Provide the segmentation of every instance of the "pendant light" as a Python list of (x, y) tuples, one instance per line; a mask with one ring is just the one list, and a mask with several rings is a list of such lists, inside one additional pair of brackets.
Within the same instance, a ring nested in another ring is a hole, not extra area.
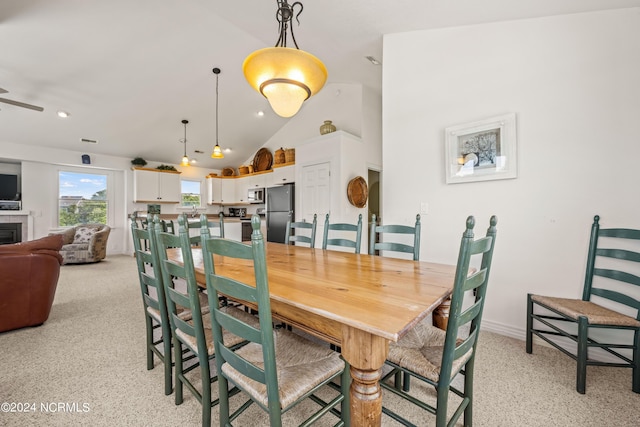
[(216, 115), (215, 119), (216, 125), (216, 143), (212, 153), (210, 157), (217, 159), (221, 159), (225, 157), (219, 145), (218, 138), (218, 100), (219, 96), (218, 95), (218, 91), (219, 75), (221, 71), (219, 68), (213, 68), (213, 72), (216, 76)]
[(184, 146), (184, 154), (182, 159), (181, 166), (188, 166), (190, 165), (188, 155), (187, 157), (186, 148), (187, 143), (186, 132), (186, 125), (188, 124), (188, 120), (183, 119), (182, 122), (184, 126), (184, 139), (180, 142), (183, 142)]
[[(322, 89), (327, 79), (327, 71), (325, 65), (314, 55), (299, 49), (290, 24), (294, 14), (294, 7), (299, 6), (300, 8), (296, 16), (296, 21), (302, 12), (303, 6), (298, 0), (290, 5), (286, 0), (277, 0), (278, 6), (276, 17), (279, 23), (280, 35), (275, 47), (265, 48), (256, 51), (247, 56), (243, 64), (243, 71), (246, 79), (253, 88), (267, 98), (274, 112), (282, 117), (291, 117), (297, 113), (305, 100), (312, 96)], [(289, 30), (295, 48), (287, 48), (287, 34)]]

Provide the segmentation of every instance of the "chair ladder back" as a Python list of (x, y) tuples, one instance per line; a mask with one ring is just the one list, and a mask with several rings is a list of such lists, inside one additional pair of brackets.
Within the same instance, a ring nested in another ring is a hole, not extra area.
[[(155, 236), (162, 269), (163, 284), (167, 295), (167, 304), (170, 314), (173, 329), (177, 329), (191, 336), (195, 337), (199, 348), (206, 348), (203, 335), (196, 332), (203, 329), (202, 316), (193, 315), (189, 323), (178, 316), (178, 306), (183, 307), (194, 313), (201, 313), (201, 308), (191, 249), (192, 242), (189, 237), (187, 220), (185, 215), (180, 215), (178, 219), (179, 229), (178, 235), (171, 234), (163, 231), (159, 222), (154, 226)], [(170, 248), (180, 248), (183, 262), (182, 266), (168, 260), (166, 251)], [(186, 282), (187, 294), (182, 293), (174, 288), (174, 278), (181, 279)]]
[[(497, 219), (494, 215), (490, 220), (490, 224), (485, 237), (475, 240), (473, 230), (476, 220), (471, 216), (467, 218), (466, 229), (462, 236), (451, 301), (450, 315), (446, 334), (440, 378), (450, 379), (453, 361), (470, 351), (474, 352), (470, 357), (474, 357), (481, 320), (495, 243)], [(475, 299), (471, 305), (462, 312), (462, 306), (465, 293), (471, 290), (475, 291)], [(480, 270), (470, 275), (469, 270), (472, 257), (482, 255)], [(460, 342), (459, 338), (459, 331), (461, 327), (470, 324), (469, 335)]]
[[(275, 362), (275, 352), (267, 273), (264, 239), (260, 231), (260, 218), (255, 214), (251, 220), (252, 232), (250, 245), (225, 239), (215, 239), (205, 235), (202, 240), (202, 247), (208, 292), (210, 296), (220, 293), (228, 297), (257, 303), (260, 328), (259, 330), (239, 319), (222, 312), (218, 303), (212, 304), (213, 330), (217, 365), (219, 370), (225, 362), (241, 373), (256, 381), (267, 385), (269, 407), (279, 413), (280, 407), (277, 383), (277, 372)], [(220, 274), (215, 269), (215, 256), (221, 256), (252, 260), (255, 278), (255, 287)], [(248, 361), (224, 346), (222, 328), (226, 329), (248, 341), (262, 345), (264, 367), (260, 367)]]
[[(212, 221), (208, 220), (207, 215), (203, 213), (200, 217), (200, 237), (205, 232), (209, 235), (215, 237), (224, 238), (224, 216), (222, 212), (219, 212), (219, 221)], [(217, 229), (217, 235), (212, 234), (212, 229)]]
[[(375, 251), (389, 251), (413, 254), (413, 260), (419, 260), (420, 252), (420, 244), (421, 226), (420, 215), (416, 214), (416, 221), (414, 226), (401, 225), (397, 224), (381, 225), (376, 225), (376, 215), (373, 213), (369, 238), (369, 254), (375, 254)], [(387, 241), (378, 241), (376, 237), (382, 234), (401, 234), (413, 236), (413, 245), (403, 243)]]
[[(155, 252), (155, 245), (151, 236), (152, 232), (149, 228), (139, 228), (136, 222), (132, 220), (132, 234), (134, 242), (134, 246), (135, 256), (138, 268), (140, 280), (142, 286), (143, 298), (146, 305), (161, 312), (161, 318), (166, 316), (166, 308), (165, 294), (162, 283), (159, 261)], [(156, 294), (155, 299), (149, 292), (150, 287), (154, 289)], [(143, 241), (146, 249), (142, 247)]]
[[(178, 235), (179, 233), (180, 225), (184, 224), (183, 226), (186, 230), (187, 235), (189, 239), (191, 247), (200, 245), (201, 236), (200, 238), (201, 222), (199, 221), (189, 221), (189, 218), (186, 213), (181, 213), (178, 217)], [(198, 233), (192, 236), (189, 231), (193, 229), (198, 231)]]
[[(635, 274), (622, 269), (633, 265), (629, 270), (636, 272), (640, 263), (640, 252), (622, 247), (622, 240), (628, 241), (633, 240), (640, 243), (640, 230), (621, 228), (600, 229), (599, 216), (595, 215), (592, 226), (585, 277), (585, 283), (582, 300), (589, 301), (593, 295), (636, 309), (636, 319), (640, 321), (640, 301), (628, 294), (624, 293), (624, 289), (637, 289), (630, 286), (640, 287), (640, 277)], [(594, 287), (594, 277), (600, 277), (615, 281), (622, 286), (631, 285), (614, 289)], [(595, 266), (599, 261), (606, 262), (606, 260), (616, 260), (623, 261), (614, 268), (607, 266)], [(629, 292), (633, 294), (638, 292), (634, 290)], [(606, 238), (603, 243), (599, 238)], [(621, 247), (615, 247), (618, 242)]]
[[(317, 224), (317, 214), (314, 214), (313, 221), (310, 223), (304, 221), (300, 222), (291, 222), (291, 214), (287, 222), (285, 234), (285, 244), (291, 244), (291, 242), (296, 242), (309, 244), (311, 248), (315, 247), (316, 232)], [(310, 235), (308, 236), (300, 234), (296, 234), (296, 229), (310, 230)]]
[[(323, 242), (322, 249), (326, 250), (329, 245), (354, 248), (356, 255), (360, 253), (362, 230), (362, 214), (359, 214), (357, 224), (339, 223), (329, 224), (329, 214), (327, 213), (325, 218)], [(351, 240), (346, 238), (329, 238), (329, 230), (334, 231), (343, 231), (354, 232), (356, 233), (355, 240)]]

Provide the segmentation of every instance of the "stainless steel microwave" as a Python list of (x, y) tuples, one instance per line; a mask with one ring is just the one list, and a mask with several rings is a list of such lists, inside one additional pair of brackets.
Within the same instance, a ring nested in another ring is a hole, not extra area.
[(249, 203), (264, 203), (265, 199), (265, 189), (263, 188), (256, 188), (252, 189), (248, 189), (247, 199)]

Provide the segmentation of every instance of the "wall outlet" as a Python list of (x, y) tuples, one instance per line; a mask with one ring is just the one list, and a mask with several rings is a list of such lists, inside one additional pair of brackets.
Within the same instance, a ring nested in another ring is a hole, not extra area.
[(429, 212), (429, 207), (427, 202), (421, 202), (420, 207), (420, 213), (423, 214), (428, 214)]

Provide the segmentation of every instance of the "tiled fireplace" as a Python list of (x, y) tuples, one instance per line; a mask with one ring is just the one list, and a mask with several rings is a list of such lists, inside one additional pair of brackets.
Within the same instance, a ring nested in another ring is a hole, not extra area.
[(8, 244), (13, 243), (14, 239), (17, 242), (32, 240), (31, 235), (33, 231), (33, 217), (28, 212), (22, 211), (0, 211), (0, 244)]

